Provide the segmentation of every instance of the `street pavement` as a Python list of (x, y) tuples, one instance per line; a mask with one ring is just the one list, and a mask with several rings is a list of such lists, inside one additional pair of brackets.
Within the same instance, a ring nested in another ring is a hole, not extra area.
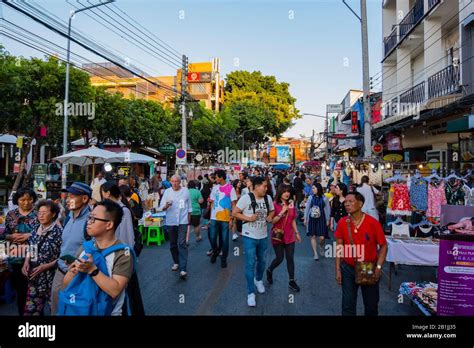
[[(256, 294), (257, 307), (248, 308), (244, 271), (245, 264), (241, 237), (237, 242), (230, 241), (230, 249), (227, 268), (222, 270), (219, 258), (215, 264), (210, 264), (210, 259), (205, 253), (210, 248), (207, 236), (207, 232), (203, 232), (203, 240), (198, 244), (192, 234), (190, 239), (188, 269), (188, 278), (185, 282), (179, 278), (179, 272), (171, 271), (172, 262), (168, 242), (159, 246), (145, 246), (140, 257), (138, 268), (140, 283), (145, 309), (147, 315), (272, 315), (276, 316), (303, 315), (341, 315), (341, 289), (335, 281), (335, 258), (320, 258), (320, 261), (313, 261), (309, 237), (305, 235), (303, 226), (298, 224), (303, 241), (296, 245), (295, 260), (295, 278), (302, 291), (296, 294), (288, 289), (288, 278), (285, 260), (274, 272), (274, 285), (268, 285), (264, 276), (265, 294)], [(432, 267), (418, 267), (401, 265), (397, 267), (397, 275), (392, 274), (392, 290), (388, 291), (388, 266), (386, 263), (380, 286), (379, 314), (384, 316), (393, 315), (421, 315), (420, 311), (405, 298), (401, 302), (397, 292), (401, 282), (408, 281), (436, 281), (436, 269)], [(17, 315), (15, 304), (0, 304), (0, 315)], [(363, 316), (363, 301), (359, 290), (357, 313)], [(267, 266), (275, 255), (270, 244), (267, 253)], [(333, 243), (334, 238), (326, 242)]]

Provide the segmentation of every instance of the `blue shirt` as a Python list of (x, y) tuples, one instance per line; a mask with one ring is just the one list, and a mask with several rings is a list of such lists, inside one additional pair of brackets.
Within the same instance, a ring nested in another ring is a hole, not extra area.
[(310, 196), (312, 193), (312, 185), (305, 184), (304, 190), (303, 191), (305, 196)]
[[(73, 212), (70, 212), (70, 217), (68, 221), (63, 230), (62, 237), (62, 241), (60, 253), (60, 256), (69, 255), (75, 256), (77, 253), (79, 248), (85, 240), (84, 236), (84, 232), (86, 227), (87, 221), (91, 211), (87, 204), (81, 211), (78, 217), (76, 218), (73, 217)], [(62, 260), (58, 260), (58, 266), (61, 270), (65, 272), (67, 271), (67, 267), (66, 263)]]

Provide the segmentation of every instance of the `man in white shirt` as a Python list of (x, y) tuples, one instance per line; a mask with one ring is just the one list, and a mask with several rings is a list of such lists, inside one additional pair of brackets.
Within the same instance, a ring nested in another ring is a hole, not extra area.
[(361, 179), (362, 186), (357, 188), (357, 191), (363, 195), (365, 200), (364, 204), (362, 208), (362, 212), (366, 213), (372, 216), (378, 221), (379, 219), (379, 215), (375, 205), (375, 194), (380, 192), (375, 188), (369, 184), (369, 177), (365, 175)]
[(99, 202), (103, 199), (101, 199), (100, 190), (101, 185), (107, 182), (104, 177), (104, 176), (103, 172), (98, 172), (96, 178), (93, 179), (91, 184), (90, 185), (90, 186), (92, 190), (92, 198), (95, 202)]
[(165, 190), (160, 205), (160, 210), (166, 211), (166, 215), (165, 224), (167, 227), (170, 238), (170, 250), (174, 263), (172, 267), (172, 271), (180, 270), (180, 275), (181, 279), (185, 280), (187, 276), (187, 267), (188, 253), (186, 239), (188, 225), (192, 211), (192, 206), (188, 189), (181, 186), (181, 177), (175, 174), (171, 179), (171, 187)]
[(253, 191), (242, 196), (233, 210), (233, 216), (238, 219), (243, 221), (242, 232), (245, 251), (245, 262), (246, 266), (245, 271), (247, 283), (247, 291), (248, 295), (247, 302), (249, 307), (256, 307), (255, 292), (255, 286), (260, 294), (264, 294), (265, 290), (262, 280), (266, 265), (265, 260), (265, 255), (268, 243), (267, 223), (271, 222), (274, 214), (274, 208), (272, 200), (270, 196), (266, 195), (267, 189), (267, 183), (263, 177), (255, 177), (253, 180)]

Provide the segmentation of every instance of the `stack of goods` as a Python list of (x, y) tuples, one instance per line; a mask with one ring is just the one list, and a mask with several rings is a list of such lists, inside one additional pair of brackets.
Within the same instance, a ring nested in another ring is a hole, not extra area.
[(151, 216), (144, 218), (144, 226), (147, 227), (152, 227), (150, 226), (157, 227), (162, 227), (164, 223), (164, 219), (160, 217), (156, 217)]
[(401, 284), (401, 285), (399, 290), (400, 294), (404, 295), (411, 299), (420, 309), (426, 316), (436, 315), (437, 303), (437, 296), (438, 286), (436, 283), (428, 282), (405, 282)]

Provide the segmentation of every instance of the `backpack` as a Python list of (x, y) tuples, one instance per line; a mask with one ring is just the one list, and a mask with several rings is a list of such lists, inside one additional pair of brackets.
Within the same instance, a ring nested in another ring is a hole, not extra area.
[[(251, 200), (251, 206), (254, 214), (255, 214), (257, 205), (256, 198), (253, 192), (249, 192), (248, 194)], [(268, 198), (267, 194), (266, 196), (265, 194), (264, 199), (265, 204), (267, 211), (267, 216), (268, 216), (270, 212), (270, 208)], [(243, 224), (247, 223), (247, 221), (243, 221)]]
[[(79, 272), (71, 281), (64, 290), (59, 291), (58, 298), (59, 298), (58, 305), (57, 315), (72, 316), (110, 316), (115, 306), (115, 300), (105, 292), (101, 290), (92, 277), (85, 273)], [(114, 245), (101, 251), (96, 248), (93, 241), (88, 241), (83, 243), (84, 252), (92, 255), (95, 264), (102, 273), (109, 276), (105, 257), (116, 251), (125, 249), (129, 250), (134, 260), (134, 269), (135, 267), (135, 253), (125, 244)]]

